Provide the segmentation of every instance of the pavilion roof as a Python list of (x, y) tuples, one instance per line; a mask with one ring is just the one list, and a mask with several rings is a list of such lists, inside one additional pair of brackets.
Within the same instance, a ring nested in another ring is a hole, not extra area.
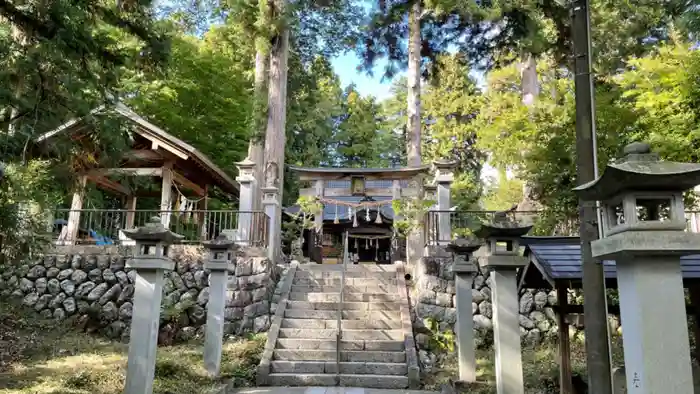
[[(563, 281), (570, 283), (572, 287), (580, 287), (583, 278), (579, 237), (543, 237), (529, 236), (524, 238), (522, 243), (526, 245), (524, 255), (529, 258), (529, 263), (519, 272), (519, 288), (554, 287), (555, 283)], [(700, 280), (700, 255), (681, 256), (681, 267), (684, 280)], [(615, 261), (606, 260), (602, 262), (607, 286), (616, 286), (616, 268)]]
[(92, 115), (111, 113), (117, 114), (131, 123), (131, 130), (135, 133), (152, 142), (154, 149), (161, 148), (184, 162), (189, 161), (193, 163), (197, 169), (208, 175), (216, 186), (228, 193), (238, 195), (239, 189), (237, 183), (219, 167), (215, 164), (204, 154), (191, 145), (177, 138), (145, 119), (121, 102), (108, 106), (103, 105), (92, 110), (88, 116), (71, 120), (56, 128), (38, 137), (35, 142), (43, 144), (60, 134), (68, 134), (82, 130), (87, 126), (87, 118)]

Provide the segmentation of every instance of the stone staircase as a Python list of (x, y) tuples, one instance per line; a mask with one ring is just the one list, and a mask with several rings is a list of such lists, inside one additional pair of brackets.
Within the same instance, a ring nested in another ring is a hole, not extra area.
[(268, 342), (258, 373), (258, 384), (277, 386), (331, 386), (381, 388), (405, 388), (417, 385), (418, 371), (402, 266), (350, 265), (346, 267), (344, 286), (340, 286), (343, 276), (343, 265), (314, 265), (291, 267), (286, 284), (268, 336)]

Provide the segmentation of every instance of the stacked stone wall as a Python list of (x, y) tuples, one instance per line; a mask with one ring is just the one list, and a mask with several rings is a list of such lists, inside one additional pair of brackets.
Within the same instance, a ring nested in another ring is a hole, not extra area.
[[(133, 306), (134, 283), (136, 272), (126, 267), (126, 262), (133, 254), (133, 248), (121, 247), (70, 246), (60, 248), (28, 262), (0, 266), (0, 294), (20, 299), (23, 305), (34, 310), (44, 317), (60, 320), (69, 319), (85, 320), (90, 319), (106, 335), (113, 338), (128, 339)], [(229, 273), (225, 315), (225, 333), (230, 335), (266, 331), (270, 324), (270, 314), (280, 278), (284, 273), (283, 268), (272, 263), (266, 257), (237, 256)], [(174, 326), (161, 324), (161, 330), (170, 328), (178, 331), (170, 334), (183, 340), (202, 332), (202, 327), (206, 322), (206, 309), (209, 298), (209, 271), (203, 268), (206, 250), (192, 246), (178, 246), (171, 248), (170, 256), (175, 262), (175, 269), (165, 273), (161, 306), (163, 310), (179, 310)]]
[[(415, 331), (419, 348), (427, 345), (427, 334), (422, 333), (424, 319), (431, 318), (439, 322), (441, 330), (454, 330), (457, 318), (455, 306), (456, 300), (455, 275), (452, 271), (453, 258), (441, 257), (429, 257), (422, 260), (419, 267), (415, 267), (411, 292)], [(537, 344), (549, 337), (557, 335), (556, 316), (552, 307), (557, 303), (556, 292), (542, 289), (523, 289), (520, 292), (519, 307), (520, 332), (524, 342), (528, 344)], [(472, 315), (478, 341), (483, 340), (483, 336), (492, 330), (493, 307), (490, 275), (477, 274), (474, 279), (472, 291)]]

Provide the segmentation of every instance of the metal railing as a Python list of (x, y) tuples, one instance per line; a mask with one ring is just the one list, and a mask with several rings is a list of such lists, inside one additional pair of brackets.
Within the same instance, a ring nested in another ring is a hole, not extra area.
[(343, 249), (340, 291), (337, 319), (336, 342), (336, 382), (339, 387), (340, 383), (340, 376), (341, 372), (340, 368), (341, 362), (342, 336), (342, 315), (344, 299), (344, 291), (347, 266), (349, 259), (349, 238), (347, 230), (343, 236)]
[(162, 222), (172, 231), (184, 236), (183, 243), (197, 243), (214, 239), (222, 233), (227, 233), (233, 238), (248, 245), (263, 247), (268, 246), (268, 233), (269, 219), (263, 211), (205, 210), (182, 211), (166, 210), (81, 209), (81, 210), (57, 209), (52, 211), (47, 226), (56, 243), (69, 244), (95, 244), (100, 245), (123, 244), (130, 242), (122, 230), (143, 226), (153, 217), (160, 217)]
[[(432, 245), (448, 243), (457, 237), (466, 235), (478, 228), (481, 223), (491, 222), (498, 211), (429, 211), (425, 218), (424, 237), (426, 245)], [(572, 217), (564, 220), (551, 216), (546, 216), (540, 211), (513, 211), (507, 213), (507, 217), (514, 218), (522, 223), (533, 225), (530, 235), (558, 236), (578, 236), (579, 230), (579, 222), (578, 217)], [(700, 211), (685, 211), (687, 231), (694, 232), (700, 232)]]

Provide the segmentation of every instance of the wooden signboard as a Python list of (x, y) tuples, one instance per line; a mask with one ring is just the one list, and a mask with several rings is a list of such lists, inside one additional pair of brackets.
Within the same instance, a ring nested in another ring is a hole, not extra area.
[(364, 196), (365, 194), (365, 178), (362, 176), (353, 176), (351, 179), (351, 191), (353, 196)]

